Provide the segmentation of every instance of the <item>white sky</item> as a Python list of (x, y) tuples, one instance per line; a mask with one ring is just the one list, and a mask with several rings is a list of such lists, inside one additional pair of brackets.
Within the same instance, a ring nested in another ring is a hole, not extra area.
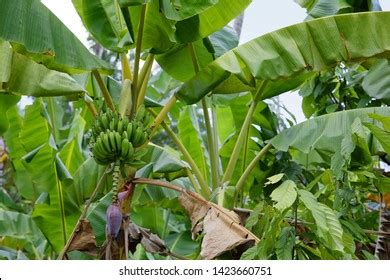
[[(253, 0), (252, 4), (246, 9), (241, 38), (241, 44), (264, 34), (286, 26), (301, 22), (304, 20), (306, 13), (302, 8), (292, 0), (275, 0), (271, 1)], [(87, 46), (87, 33), (70, 0), (40, 0)], [(279, 98), (296, 117), (299, 123), (305, 119), (301, 110), (301, 97), (296, 93), (286, 93)], [(383, 10), (390, 10), (390, 0), (380, 0)]]

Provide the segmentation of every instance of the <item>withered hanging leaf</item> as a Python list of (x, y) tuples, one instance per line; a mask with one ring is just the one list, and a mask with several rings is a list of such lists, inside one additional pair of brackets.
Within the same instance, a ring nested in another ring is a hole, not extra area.
[(192, 192), (186, 191), (181, 194), (179, 198), (180, 202), (189, 214), (192, 224), (192, 230), (193, 236), (203, 229), (204, 236), (202, 243), (201, 257), (205, 259), (212, 259), (243, 244), (256, 244), (259, 240), (254, 234), (240, 224), (240, 219), (237, 214), (213, 203), (207, 201), (198, 195)]
[(140, 243), (144, 246), (145, 250), (151, 253), (157, 253), (161, 255), (166, 256), (170, 254), (169, 250), (166, 246), (163, 240), (161, 239), (156, 235), (150, 232), (150, 231), (151, 230), (140, 227), (135, 224), (131, 222), (130, 221), (128, 228), (130, 244), (134, 245), (134, 249), (136, 245), (136, 244)]
[(211, 208), (206, 215), (204, 219), (203, 226), (204, 233), (205, 235), (202, 244), (201, 256), (205, 259), (212, 259), (241, 245), (249, 243), (255, 244), (255, 239), (250, 236), (245, 228), (240, 225), (240, 220), (238, 215), (232, 211), (227, 212), (228, 216), (222, 213), (218, 210), (214, 208)]
[[(189, 215), (191, 220), (192, 226), (191, 233), (192, 231), (192, 238), (195, 239), (199, 232), (201, 232), (203, 228), (203, 219), (209, 210), (210, 207), (206, 201), (204, 202), (206, 203), (200, 203), (199, 198), (197, 194), (193, 193), (192, 192), (190, 196), (188, 193), (182, 193), (179, 198), (179, 200), (183, 207), (185, 208)], [(201, 197), (200, 198), (201, 200), (205, 200)]]
[(97, 251), (96, 242), (92, 227), (88, 220), (81, 220), (81, 223), (73, 238), (67, 251), (67, 252), (76, 251), (81, 251), (92, 255), (96, 255)]
[(248, 218), (253, 211), (253, 210), (242, 208), (234, 208), (233, 211), (239, 216), (241, 225), (245, 225)]

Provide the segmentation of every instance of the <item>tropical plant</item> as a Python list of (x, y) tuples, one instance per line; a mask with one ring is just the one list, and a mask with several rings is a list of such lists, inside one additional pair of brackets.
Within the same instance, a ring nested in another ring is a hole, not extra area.
[[(379, 9), (376, 1), (347, 1), (341, 8), (330, 1), (299, 1), (313, 19), (275, 31), (238, 46), (238, 36), (228, 22), (241, 15), (251, 0), (223, 0), (187, 1), (127, 0), (104, 1), (72, 0), (73, 4), (90, 34), (111, 56), (120, 59), (121, 75), (110, 76), (116, 66), (91, 54), (65, 26), (38, 0), (0, 0), (0, 108), (0, 134), (6, 142), (0, 150), (0, 237), (0, 258), (9, 259), (224, 259), (356, 259), (389, 258), (388, 198), (389, 184), (388, 174), (382, 168), (390, 152), (388, 95), (390, 86), (388, 77), (390, 49), (389, 12), (372, 12)], [(303, 97), (303, 108), (308, 120), (280, 131), (286, 125), (267, 103), (268, 99), (291, 90), (298, 90)], [(24, 107), (22, 96), (29, 96), (33, 103)], [(323, 10), (339, 15), (323, 17)]]

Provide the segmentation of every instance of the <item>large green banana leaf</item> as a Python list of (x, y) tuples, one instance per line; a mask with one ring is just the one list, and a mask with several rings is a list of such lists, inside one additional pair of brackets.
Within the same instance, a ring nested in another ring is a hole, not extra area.
[(174, 78), (184, 82), (192, 78), (196, 73), (193, 63), (190, 51), (190, 44), (192, 44), (199, 68), (201, 69), (205, 67), (217, 57), (237, 46), (239, 41), (236, 32), (228, 26), (227, 26), (209, 36), (207, 40), (199, 40), (194, 42), (183, 44), (181, 44), (162, 54), (157, 56), (156, 59), (161, 68)]
[(85, 26), (94, 37), (100, 43), (105, 47), (111, 50), (119, 52), (129, 48), (133, 42), (127, 29), (124, 17), (123, 16), (118, 1), (106, 0), (96, 1), (98, 0), (72, 0), (73, 4), (80, 16)]
[[(146, 50), (150, 49), (154, 53), (163, 53), (169, 50), (174, 46), (178, 44), (198, 41), (221, 29), (237, 16), (250, 4), (251, 0), (241, 0), (237, 1), (225, 0), (212, 0), (192, 1), (188, 0), (174, 1), (167, 0), (133, 1), (118, 1), (121, 10), (118, 10), (117, 1), (107, 1), (73, 0), (74, 5), (87, 28), (96, 39), (105, 47), (117, 51), (122, 51), (127, 47), (128, 39), (127, 35), (130, 35), (133, 42), (138, 36), (138, 32), (141, 9), (141, 4), (146, 4), (144, 28), (142, 36), (142, 50)], [(124, 31), (126, 26), (130, 29), (128, 34)], [(93, 6), (87, 4), (93, 2)]]
[(70, 75), (49, 69), (42, 65), (25, 56), (13, 51), (9, 43), (5, 41), (0, 40), (0, 54), (1, 58), (0, 71), (0, 92), (6, 92), (21, 95), (26, 95), (38, 97), (41, 96), (49, 96), (76, 95), (85, 92), (85, 91)]
[(174, 0), (176, 1), (168, 0), (160, 0), (160, 6), (165, 15), (168, 19), (177, 20), (182, 20), (198, 14), (219, 2), (221, 0), (200, 0), (196, 1), (190, 0)]
[(390, 60), (381, 59), (370, 68), (366, 76), (364, 77), (362, 85), (364, 90), (369, 96), (378, 100), (383, 99), (390, 99)]
[(38, 0), (0, 0), (0, 39), (11, 42), (14, 49), (23, 54), (29, 55), (37, 62), (42, 63), (51, 69), (72, 73), (96, 69), (107, 73), (111, 71), (109, 64), (99, 59), (89, 52), (70, 30)]
[(19, 212), (9, 211), (5, 209), (1, 209), (0, 214), (0, 234), (2, 237), (1, 243), (1, 247), (12, 248), (19, 248), (25, 252), (30, 259), (39, 259), (43, 258), (47, 243), (41, 231), (36, 225), (30, 216)]
[(390, 116), (390, 108), (386, 107), (373, 107), (369, 108), (357, 109), (333, 113), (314, 118), (289, 128), (283, 131), (269, 141), (277, 150), (286, 151), (290, 148), (295, 148), (304, 153), (308, 153), (314, 149), (319, 149), (331, 152), (336, 152), (336, 150), (340, 148), (340, 144), (346, 135), (350, 134), (351, 127), (355, 120), (359, 117), (361, 122), (372, 122), (372, 119), (367, 115), (372, 113), (383, 116)]
[(265, 99), (285, 92), (295, 88), (320, 71), (333, 66), (341, 62), (350, 62), (363, 61), (368, 58), (375, 57), (390, 57), (390, 35), (388, 28), (390, 21), (390, 12), (369, 12), (328, 17), (301, 23), (278, 30), (259, 37), (226, 53), (209, 65), (181, 87), (176, 94), (179, 99), (185, 103), (190, 104), (197, 102), (205, 95), (211, 91), (221, 94), (261, 90), (258, 99)]
[(204, 38), (217, 31), (221, 29), (226, 25), (232, 20), (242, 13), (245, 9), (253, 0), (219, 0), (216, 4), (202, 12), (192, 17), (182, 21), (177, 22), (176, 27), (176, 35), (177, 39), (181, 42), (192, 42)]

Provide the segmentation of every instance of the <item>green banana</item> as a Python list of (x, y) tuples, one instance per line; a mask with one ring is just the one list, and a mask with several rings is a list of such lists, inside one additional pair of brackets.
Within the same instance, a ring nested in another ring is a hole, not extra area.
[(134, 123), (130, 122), (127, 127), (126, 131), (128, 136), (128, 140), (131, 142), (133, 130), (133, 124)]
[(121, 135), (122, 135), (122, 139), (125, 139), (129, 140), (129, 138), (127, 132), (128, 131), (124, 131)]
[(150, 124), (152, 120), (152, 117), (147, 111), (146, 114), (145, 114), (143, 123), (146, 129), (146, 127)]
[(104, 131), (109, 128), (109, 119), (108, 119), (106, 114), (104, 114), (98, 119), (100, 120), (100, 124), (102, 131)]
[(103, 157), (107, 154), (106, 153), (103, 145), (102, 140), (100, 137), (98, 137), (95, 144), (94, 143), (93, 150), (94, 155), (95, 153), (95, 152)]
[(117, 149), (116, 150), (115, 139), (115, 135), (114, 131), (110, 131), (108, 135), (109, 137), (109, 141), (111, 149), (111, 152), (114, 153), (115, 153)]
[(131, 141), (129, 142), (134, 142), (134, 137), (135, 139), (136, 132), (139, 127), (140, 124), (137, 122), (133, 122), (133, 126), (132, 133), (130, 137)]
[(121, 152), (122, 140), (121, 135), (117, 132), (113, 133), (115, 134), (115, 138), (116, 152), (119, 155)]
[(115, 128), (115, 123), (114, 119), (111, 119), (110, 123), (109, 124), (109, 129), (112, 131), (114, 131), (116, 127)]
[(112, 150), (109, 139), (109, 137), (108, 133), (104, 133), (102, 140), (103, 145), (105, 149), (108, 154), (111, 154)]
[(141, 141), (143, 137), (143, 128), (142, 126), (138, 126), (136, 130), (135, 129), (135, 134), (133, 139), (132, 140), (133, 145), (134, 147), (138, 147), (142, 145), (143, 143)]
[(124, 125), (123, 120), (119, 120), (118, 123), (118, 125), (116, 131), (121, 134), (123, 131)]
[(130, 162), (133, 159), (134, 155), (134, 148), (132, 144), (132, 143), (129, 142), (129, 149), (126, 156), (126, 161)]
[(125, 116), (122, 120), (123, 124), (123, 131), (126, 131), (127, 127), (129, 123), (129, 119), (126, 117)]
[(148, 133), (145, 131), (144, 131), (142, 136), (141, 140), (140, 140), (142, 144), (140, 145), (142, 145), (147, 141), (149, 140), (149, 133)]
[(128, 158), (126, 158), (128, 151), (130, 147), (130, 143), (127, 138), (125, 138), (122, 140), (121, 147), (121, 158), (122, 160), (126, 160)]
[(143, 122), (145, 114), (145, 107), (143, 103), (138, 109), (135, 116), (134, 120), (136, 121)]

